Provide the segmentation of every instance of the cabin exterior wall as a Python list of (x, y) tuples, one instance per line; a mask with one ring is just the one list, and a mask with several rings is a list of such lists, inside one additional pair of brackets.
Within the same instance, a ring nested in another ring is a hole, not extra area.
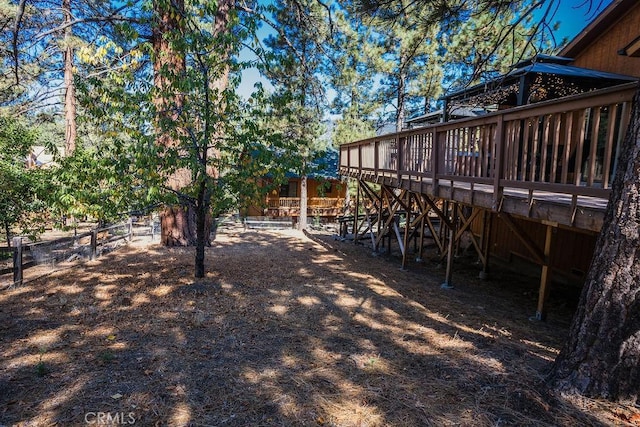
[(565, 49), (560, 52), (561, 55), (570, 57), (575, 59), (571, 65), (603, 71), (640, 77), (640, 58), (630, 57), (618, 54), (618, 51), (640, 36), (640, 2), (635, 3), (615, 22), (605, 30), (600, 31), (585, 35), (585, 37), (592, 37), (593, 41), (584, 47), (571, 49), (571, 44)]
[[(586, 233), (564, 228), (554, 228), (554, 243), (551, 248), (550, 259), (550, 265), (555, 274), (561, 276), (564, 282), (579, 284), (583, 282), (593, 256), (597, 235), (593, 233)], [(537, 264), (535, 259), (523, 244), (494, 212), (491, 216), (490, 256), (498, 259), (504, 263), (509, 264), (516, 260), (530, 263), (533, 271)], [(543, 248), (546, 230), (546, 225), (542, 223), (520, 218), (512, 218), (519, 228), (538, 248)], [(471, 225), (472, 232), (479, 237), (482, 233), (483, 222), (481, 214)]]
[[(338, 180), (320, 180), (312, 178), (307, 178), (307, 193), (308, 215), (331, 219), (339, 215), (342, 211), (347, 189), (346, 184)], [(265, 197), (264, 206), (250, 206), (247, 210), (248, 216), (299, 217), (299, 205), (301, 190), (301, 178), (291, 178), (282, 186), (273, 190)]]

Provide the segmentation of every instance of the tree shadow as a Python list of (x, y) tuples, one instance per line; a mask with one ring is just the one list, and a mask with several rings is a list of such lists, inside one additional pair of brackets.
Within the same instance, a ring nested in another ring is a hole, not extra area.
[(523, 321), (521, 302), (504, 303), (495, 295), (484, 293), (475, 285), (449, 292), (439, 289), (440, 278), (424, 271), (403, 272), (390, 262), (363, 254), (361, 247), (333, 244), (328, 237), (307, 238), (295, 233), (242, 232), (227, 237), (221, 231), (207, 253), (208, 277), (193, 281), (193, 250), (152, 246), (144, 251), (128, 247), (95, 261), (0, 294), (1, 353), (0, 394), (0, 421), (20, 425), (83, 425), (101, 419), (113, 425), (135, 419), (135, 425), (195, 426), (200, 425), (497, 425), (599, 425), (598, 419), (543, 391), (541, 374), (555, 356), (566, 328)]

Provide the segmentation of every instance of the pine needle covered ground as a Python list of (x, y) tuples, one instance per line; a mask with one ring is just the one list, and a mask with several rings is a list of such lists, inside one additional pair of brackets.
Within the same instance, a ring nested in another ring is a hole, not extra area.
[(476, 279), (477, 269), (456, 272), (454, 290), (440, 290), (444, 272), (431, 263), (401, 271), (397, 259), (371, 255), (370, 250), (320, 234), (306, 236), (298, 232), (229, 231), (220, 233), (207, 254), (208, 277), (196, 282), (193, 278), (193, 249), (169, 249), (154, 245), (133, 244), (90, 262), (79, 264), (0, 292), (0, 425), (39, 426), (79, 426), (94, 422), (148, 426), (339, 426), (640, 425), (638, 411), (602, 402), (569, 399), (546, 392), (543, 377), (567, 333), (571, 310), (552, 304), (548, 323), (534, 323), (527, 319), (535, 310), (537, 284), (503, 274), (486, 283)]

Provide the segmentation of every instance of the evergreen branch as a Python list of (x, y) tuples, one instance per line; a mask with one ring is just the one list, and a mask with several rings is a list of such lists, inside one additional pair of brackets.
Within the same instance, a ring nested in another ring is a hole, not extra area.
[(27, 0), (20, 0), (18, 7), (18, 9), (14, 23), (13, 36), (12, 45), (13, 49), (14, 69), (13, 67), (16, 84), (19, 84), (20, 80), (19, 75), (19, 68), (18, 41), (18, 37), (24, 14)]
[[(513, 23), (501, 31), (500, 36), (487, 55), (476, 63), (469, 84), (479, 77), (481, 71), (489, 61), (492, 56), (497, 52), (499, 48), (506, 40), (509, 35), (516, 31), (517, 26), (530, 16), (532, 15), (533, 11), (544, 4), (546, 0), (538, 0), (530, 7)], [(545, 13), (536, 26), (527, 40), (525, 47), (520, 53), (519, 60), (521, 60), (526, 51), (526, 47), (531, 46), (535, 37), (540, 27), (540, 22), (545, 22), (548, 17), (555, 0), (550, 0), (549, 4)]]
[[(141, 23), (140, 19), (134, 18), (129, 18), (122, 15), (118, 15), (117, 12), (111, 15), (103, 17), (97, 16), (98, 17), (80, 18), (76, 19), (62, 24), (56, 27), (44, 32), (39, 34), (34, 40), (37, 42), (42, 40), (48, 36), (55, 33), (59, 32), (69, 27), (75, 26), (79, 24), (89, 23), (112, 22), (120, 22), (137, 23)], [(124, 6), (119, 9), (119, 11), (125, 8)]]

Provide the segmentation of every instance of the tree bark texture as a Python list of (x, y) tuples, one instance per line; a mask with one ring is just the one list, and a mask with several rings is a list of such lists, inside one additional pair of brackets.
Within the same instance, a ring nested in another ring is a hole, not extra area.
[(65, 125), (65, 156), (71, 156), (75, 150), (77, 134), (76, 115), (76, 100), (74, 79), (73, 70), (73, 60), (74, 53), (72, 43), (73, 30), (70, 24), (72, 18), (71, 11), (71, 0), (63, 0), (62, 6), (67, 26), (64, 31), (64, 78), (65, 98), (64, 103)]
[(631, 119), (622, 151), (603, 225), (583, 290), (578, 308), (573, 320), (568, 341), (553, 365), (549, 378), (551, 385), (562, 391), (624, 402), (640, 403), (640, 193), (640, 116), (639, 112), (640, 88), (634, 98)]
[(306, 230), (308, 227), (308, 217), (307, 213), (308, 203), (308, 194), (307, 175), (302, 175), (300, 182), (301, 186), (300, 195), (300, 208), (298, 226), (299, 230)]
[(154, 56), (153, 62), (154, 76), (154, 85), (157, 91), (154, 101), (157, 117), (158, 142), (167, 146), (172, 146), (176, 143), (166, 131), (168, 122), (176, 121), (178, 114), (178, 110), (183, 103), (181, 94), (177, 90), (172, 88), (172, 81), (185, 73), (186, 65), (184, 53), (173, 48), (172, 41), (175, 37), (175, 33), (180, 33), (182, 28), (181, 19), (184, 13), (184, 0), (153, 0), (155, 19), (152, 31), (152, 41)]
[[(179, 78), (185, 73), (186, 67), (184, 53), (173, 48), (172, 41), (181, 30), (181, 18), (184, 13), (184, 0), (171, 1), (167, 0), (154, 0), (153, 5), (155, 16), (155, 20), (152, 32), (152, 40), (154, 55), (153, 67), (154, 71), (154, 85), (157, 91), (154, 103), (156, 110), (156, 144), (171, 148), (177, 147), (180, 143), (171, 133), (172, 127), (177, 126), (179, 110), (183, 103), (182, 95), (172, 87), (173, 80)], [(193, 207), (185, 204), (165, 208), (161, 215), (161, 241), (164, 246), (185, 246), (196, 245), (196, 225)], [(176, 192), (190, 184), (192, 174), (186, 170), (178, 170), (167, 178), (166, 186)]]
[[(161, 215), (161, 243), (166, 246), (194, 246), (197, 242), (197, 228), (198, 223), (197, 218), (196, 209), (191, 207), (176, 205), (165, 208)], [(202, 226), (203, 244), (206, 246), (210, 245), (209, 236), (211, 232), (212, 221), (211, 216), (207, 214)], [(185, 230), (190, 233), (184, 233)]]

